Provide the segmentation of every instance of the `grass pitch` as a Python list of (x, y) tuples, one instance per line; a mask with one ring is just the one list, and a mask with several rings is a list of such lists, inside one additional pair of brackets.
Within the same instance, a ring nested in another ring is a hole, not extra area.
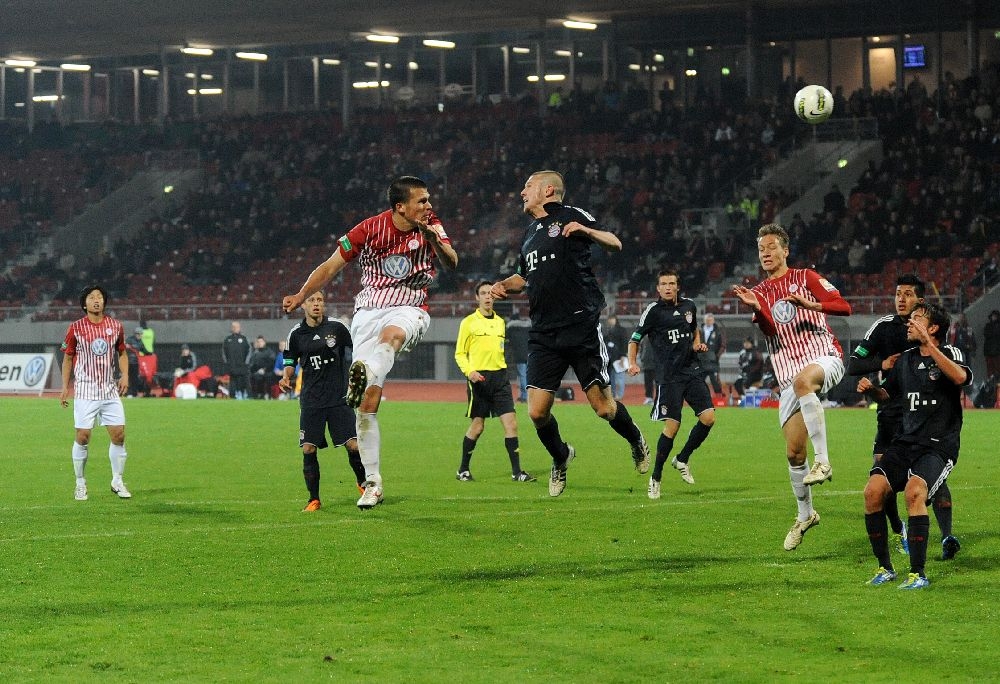
[[(133, 400), (126, 402), (129, 502), (110, 493), (106, 432), (95, 429), (88, 468), (90, 501), (73, 501), (72, 414), (53, 399), (2, 399), (0, 433), (0, 681), (462, 681), (646, 682), (651, 681), (916, 681), (931, 678), (984, 681), (996, 676), (997, 611), (991, 588), (999, 584), (995, 444), (996, 412), (967, 411), (961, 459), (950, 481), (955, 501), (955, 530), (964, 545), (955, 561), (940, 561), (940, 538), (933, 521), (926, 590), (910, 593), (864, 585), (876, 570), (864, 528), (861, 490), (867, 477), (875, 413), (859, 409), (826, 412), (835, 478), (813, 492), (823, 520), (793, 553), (780, 546), (795, 513), (774, 410), (721, 409), (712, 435), (691, 460), (696, 485), (685, 485), (668, 465), (659, 502), (646, 498), (647, 478), (634, 472), (627, 446), (581, 402), (555, 406), (563, 435), (578, 448), (564, 495), (554, 500), (547, 495), (548, 460), (523, 412), (520, 416), (522, 465), (540, 478), (537, 483), (511, 483), (499, 422), (490, 420), (472, 462), (473, 484), (454, 480), (466, 421), (461, 403), (386, 403), (381, 410), (386, 503), (362, 513), (343, 449), (321, 451), (323, 510), (305, 515), (295, 402)], [(660, 430), (642, 407), (629, 407), (652, 446)], [(679, 444), (694, 422), (686, 409)], [(896, 570), (905, 576), (907, 559), (897, 556)]]

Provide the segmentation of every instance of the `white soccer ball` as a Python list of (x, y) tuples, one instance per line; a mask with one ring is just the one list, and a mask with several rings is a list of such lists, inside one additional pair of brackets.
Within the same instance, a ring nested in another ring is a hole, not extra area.
[(833, 114), (834, 103), (832, 94), (825, 87), (818, 85), (808, 85), (797, 92), (794, 99), (794, 110), (799, 119), (810, 124), (817, 124), (825, 121)]

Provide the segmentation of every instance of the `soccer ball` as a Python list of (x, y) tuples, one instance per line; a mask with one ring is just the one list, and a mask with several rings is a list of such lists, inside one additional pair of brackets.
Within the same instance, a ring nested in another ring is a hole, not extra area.
[(831, 116), (834, 106), (833, 96), (825, 87), (818, 85), (808, 85), (797, 92), (794, 99), (794, 107), (796, 115), (803, 121), (809, 124), (816, 124), (824, 122)]

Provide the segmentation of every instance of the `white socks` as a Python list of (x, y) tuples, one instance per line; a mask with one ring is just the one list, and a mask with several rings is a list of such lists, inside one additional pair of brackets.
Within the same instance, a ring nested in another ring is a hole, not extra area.
[(797, 500), (798, 512), (798, 521), (806, 521), (813, 513), (811, 489), (803, 483), (804, 478), (808, 471), (808, 467), (804, 464), (800, 466), (793, 466), (789, 464), (789, 471), (791, 486), (794, 494)]
[(126, 450), (124, 445), (118, 446), (112, 443), (109, 447), (109, 459), (111, 464), (112, 476), (112, 481), (121, 481), (127, 456)]
[(356, 418), (358, 448), (362, 463), (365, 469), (366, 480), (373, 482), (380, 487), (382, 482), (380, 474), (380, 429), (376, 413), (362, 413), (358, 412)]
[(374, 348), (372, 353), (365, 363), (370, 372), (369, 383), (375, 380), (375, 384), (382, 383), (393, 366), (395, 357), (395, 352), (392, 346), (387, 343), (379, 343)]
[(88, 457), (88, 445), (80, 445), (74, 441), (72, 449), (72, 456), (74, 471), (78, 484), (85, 484), (85, 469)]
[(810, 393), (799, 398), (799, 402), (803, 419), (807, 430), (808, 435), (813, 447), (815, 461), (821, 463), (829, 465), (825, 424), (825, 413), (818, 396), (814, 393)]

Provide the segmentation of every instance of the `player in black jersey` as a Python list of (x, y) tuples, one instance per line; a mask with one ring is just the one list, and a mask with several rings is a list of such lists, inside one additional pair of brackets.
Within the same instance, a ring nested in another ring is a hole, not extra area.
[(671, 461), (671, 465), (678, 470), (684, 483), (695, 484), (688, 463), (690, 456), (704, 441), (715, 422), (714, 406), (707, 386), (704, 381), (705, 373), (699, 363), (697, 353), (707, 351), (708, 347), (701, 339), (695, 303), (690, 299), (679, 296), (679, 276), (674, 270), (663, 270), (658, 275), (657, 287), (658, 301), (648, 306), (641, 315), (636, 329), (628, 346), (629, 374), (635, 377), (641, 370), (637, 362), (639, 344), (644, 337), (648, 336), (657, 360), (656, 380), (657, 385), (651, 418), (665, 423), (657, 444), (655, 461), (648, 487), (649, 499), (660, 499), (660, 482), (664, 465), (672, 449), (674, 439), (680, 427), (682, 407), (686, 400), (699, 420), (693, 427), (683, 448)]
[(316, 292), (306, 299), (302, 306), (305, 313), (305, 319), (290, 330), (284, 355), (284, 370), (278, 386), (285, 392), (291, 392), (294, 386), (294, 375), (296, 364), (302, 368), (302, 386), (300, 394), (300, 425), (299, 442), (303, 455), (303, 473), (310, 499), (303, 511), (310, 512), (318, 510), (321, 506), (319, 491), (320, 471), (317, 449), (327, 448), (326, 432), (328, 428), (334, 446), (344, 446), (359, 489), (363, 493), (362, 484), (366, 479), (357, 444), (355, 413), (345, 402), (348, 361), (347, 351), (352, 345), (352, 339), (346, 326), (335, 319), (326, 317), (323, 292)]
[[(925, 285), (915, 274), (906, 274), (897, 278), (895, 294), (895, 314), (879, 318), (868, 330), (863, 339), (852, 352), (848, 364), (847, 373), (856, 376), (869, 375), (887, 371), (900, 353), (913, 345), (907, 339), (907, 319), (914, 306), (924, 300)], [(873, 448), (873, 456), (876, 463), (888, 446), (899, 427), (903, 413), (903, 403), (901, 397), (892, 397), (887, 401), (878, 404), (876, 433)], [(934, 496), (933, 508), (942, 536), (942, 555), (945, 560), (953, 557), (961, 546), (952, 533), (952, 498), (947, 483), (943, 483)], [(885, 511), (893, 531), (892, 546), (905, 553), (907, 546), (905, 526), (900, 518), (895, 495), (886, 500)]]
[(911, 311), (907, 325), (907, 340), (919, 345), (902, 352), (888, 371), (880, 387), (874, 387), (866, 376), (859, 381), (859, 388), (880, 402), (897, 395), (903, 399), (903, 416), (899, 429), (880, 460), (872, 469), (865, 490), (865, 522), (872, 549), (880, 566), (870, 585), (886, 584), (897, 577), (890, 559), (886, 518), (883, 509), (885, 499), (893, 492), (904, 491), (909, 517), (910, 574), (901, 589), (919, 589), (928, 585), (925, 569), (929, 523), (927, 506), (958, 460), (962, 419), (961, 389), (972, 382), (972, 373), (961, 351), (949, 345), (943, 345), (951, 320), (944, 308), (931, 304), (918, 304)]
[(558, 172), (545, 170), (533, 173), (526, 182), (521, 194), (524, 212), (533, 218), (523, 238), (517, 271), (492, 287), (493, 298), (503, 300), (510, 294), (527, 290), (531, 323), (527, 372), (529, 415), (543, 444), (553, 459), (549, 485), (550, 496), (558, 496), (565, 489), (567, 465), (575, 457), (575, 448), (562, 440), (556, 420), (551, 411), (555, 395), (568, 368), (572, 367), (594, 411), (631, 445), (633, 462), (640, 473), (647, 473), (649, 466), (649, 450), (644, 438), (622, 404), (614, 400), (610, 386), (607, 350), (601, 333), (600, 316), (606, 302), (591, 266), (593, 244), (609, 252), (621, 250), (621, 242), (614, 234), (598, 228), (596, 220), (586, 211), (563, 204), (564, 180)]

